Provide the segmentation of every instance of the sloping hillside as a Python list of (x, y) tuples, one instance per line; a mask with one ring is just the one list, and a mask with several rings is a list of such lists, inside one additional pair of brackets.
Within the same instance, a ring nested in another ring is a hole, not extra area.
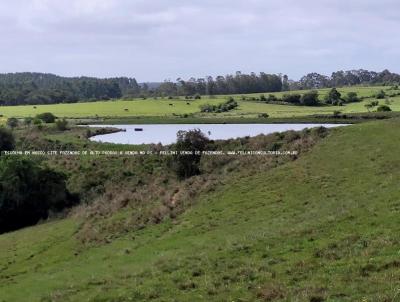
[(94, 247), (84, 247), (74, 238), (79, 222), (71, 219), (50, 223), (0, 236), (0, 301), (314, 301), (398, 301), (400, 294), (398, 285), (400, 276), (399, 242), (400, 180), (400, 120), (391, 120), (338, 128), (309, 152), (295, 161), (265, 172), (232, 181), (214, 192), (208, 194), (195, 206), (174, 221), (169, 221), (133, 232), (107, 244)]

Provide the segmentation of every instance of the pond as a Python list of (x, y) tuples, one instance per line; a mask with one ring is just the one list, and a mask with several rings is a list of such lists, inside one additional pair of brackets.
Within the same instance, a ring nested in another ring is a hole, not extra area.
[[(134, 145), (143, 144), (155, 144), (160, 143), (164, 145), (175, 143), (177, 132), (181, 130), (186, 130), (199, 129), (211, 139), (215, 140), (235, 138), (249, 136), (255, 136), (261, 134), (268, 134), (276, 132), (282, 132), (290, 130), (300, 131), (306, 128), (310, 128), (322, 126), (328, 128), (343, 126), (347, 124), (151, 124), (147, 125), (101, 125), (101, 127), (113, 127), (125, 131), (91, 137), (91, 141), (121, 144), (130, 144)], [(87, 125), (90, 127), (100, 127), (99, 125)]]

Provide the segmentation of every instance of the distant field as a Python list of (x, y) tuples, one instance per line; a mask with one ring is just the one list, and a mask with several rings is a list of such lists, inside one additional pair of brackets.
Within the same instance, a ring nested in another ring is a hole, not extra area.
[[(268, 113), (270, 117), (294, 117), (305, 116), (315, 114), (331, 114), (335, 111), (340, 111), (343, 113), (347, 113), (368, 112), (364, 105), (372, 100), (369, 99), (362, 102), (349, 104), (345, 106), (321, 106), (317, 107), (297, 106), (266, 104), (258, 102), (240, 101), (238, 110), (229, 112), (224, 115), (235, 115), (242, 114), (248, 116), (255, 116), (259, 113), (263, 112)], [(400, 111), (400, 96), (395, 98), (391, 98), (390, 108), (394, 111)], [(380, 104), (385, 104), (385, 100), (380, 100)]]
[[(200, 106), (206, 104), (218, 104), (224, 101), (229, 95), (219, 96), (212, 98), (204, 97), (200, 100), (193, 100), (187, 101), (182, 99), (178, 100), (152, 99), (144, 100), (140, 99), (130, 100), (106, 101), (86, 103), (26, 106), (10, 106), (0, 107), (0, 115), (7, 117), (21, 117), (34, 116), (39, 113), (50, 112), (60, 117), (80, 118), (87, 117), (135, 117), (139, 116), (148, 117), (170, 117), (175, 115), (194, 114), (199, 117), (256, 117), (260, 113), (267, 113), (271, 117), (281, 118), (290, 117), (298, 117), (316, 114), (330, 114), (337, 110), (345, 113), (368, 112), (364, 105), (372, 99), (370, 99), (340, 107), (336, 106), (325, 106), (311, 107), (271, 104), (267, 104), (255, 101), (247, 100), (242, 100), (244, 96), (248, 98), (253, 97), (259, 97), (260, 93), (256, 94), (240, 95), (232, 95), (239, 102), (239, 107), (235, 110), (226, 113), (212, 114), (204, 114), (200, 113)], [(338, 89), (343, 96), (352, 91), (357, 93), (360, 97), (372, 97), (381, 89), (388, 91), (389, 87), (349, 87)], [(390, 106), (393, 111), (400, 111), (400, 96), (390, 98)], [(298, 93), (302, 94), (307, 91), (292, 91), (290, 92), (270, 93), (279, 97), (286, 93)], [(319, 90), (321, 100), (326, 95), (329, 89)], [(386, 100), (381, 100), (380, 103), (384, 104)]]
[[(390, 86), (351, 86), (353, 87), (348, 87), (340, 88), (336, 89), (344, 96), (349, 92), (355, 92), (361, 97), (367, 97), (372, 95), (381, 90), (386, 90), (390, 89)], [(292, 94), (296, 93), (301, 94), (303, 94), (309, 90), (298, 90), (296, 91), (269, 93), (264, 93), (264, 95), (267, 95), (272, 94), (278, 97), (283, 97), (281, 96), (288, 93)], [(329, 92), (330, 88), (325, 88), (323, 89), (318, 89), (319, 95), (320, 93), (320, 99), (322, 96), (322, 98)], [(257, 97), (261, 94), (260, 93), (257, 93), (253, 94), (248, 94), (245, 96), (252, 96)]]
[(189, 106), (185, 100), (159, 100), (149, 99), (147, 100), (131, 100), (107, 101), (84, 103), (47, 105), (25, 106), (10, 106), (0, 107), (0, 113), (8, 117), (12, 116), (19, 117), (33, 116), (39, 113), (47, 112), (51, 112), (57, 116), (62, 117), (93, 117), (97, 115), (103, 117), (114, 116), (158, 116), (178, 114), (187, 114), (199, 112), (201, 105), (210, 103), (217, 104), (221, 102), (221, 99), (209, 100), (208, 99), (191, 101)]

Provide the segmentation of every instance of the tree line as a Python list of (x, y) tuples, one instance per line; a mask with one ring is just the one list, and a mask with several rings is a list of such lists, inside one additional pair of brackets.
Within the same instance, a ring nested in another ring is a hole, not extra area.
[(245, 74), (237, 71), (235, 75), (218, 76), (214, 79), (213, 77), (209, 76), (205, 78), (191, 78), (186, 81), (180, 78), (178, 78), (175, 82), (169, 81), (165, 81), (153, 92), (159, 96), (182, 96), (207, 95), (236, 94), (258, 93), (265, 92), (275, 92), (282, 91), (284, 82), (283, 77), (273, 74), (260, 73), (260, 74), (253, 73)]
[(240, 72), (230, 75), (213, 77), (209, 76), (202, 78), (190, 78), (186, 80), (179, 78), (175, 81), (167, 80), (161, 83), (138, 83), (136, 78), (122, 77), (102, 79), (91, 77), (63, 77), (51, 74), (39, 73), (18, 73), (0, 74), (0, 106), (11, 105), (24, 105), (87, 102), (91, 101), (124, 98), (170, 97), (183, 96), (191, 97), (205, 95), (263, 93), (296, 90), (325, 88), (358, 85), (391, 85), (400, 83), (400, 75), (386, 70), (379, 72), (361, 70), (341, 71), (334, 72), (330, 77), (316, 73), (311, 73), (304, 76), (298, 81), (289, 80), (287, 75), (268, 74), (263, 72), (258, 74), (254, 73), (246, 74)]
[(388, 70), (384, 70), (381, 72), (370, 71), (362, 69), (358, 70), (342, 71), (337, 71), (328, 76), (317, 73), (310, 73), (304, 76), (298, 81), (290, 81), (289, 86), (291, 90), (316, 89), (360, 85), (394, 85), (400, 83), (400, 75), (396, 73), (393, 73)]
[(76, 77), (74, 78), (62, 77), (51, 74), (35, 73), (16, 73), (12, 74), (0, 74), (0, 105), (27, 105), (40, 104), (71, 103), (81, 101), (86, 101), (105, 100), (119, 98), (128, 93), (137, 94), (140, 88), (135, 79), (122, 78), (102, 79), (87, 77)]

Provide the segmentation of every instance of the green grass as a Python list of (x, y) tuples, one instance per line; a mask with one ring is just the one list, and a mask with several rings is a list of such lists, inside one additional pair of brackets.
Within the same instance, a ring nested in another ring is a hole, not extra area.
[[(187, 106), (187, 100), (166, 100), (160, 99), (156, 100), (152, 99), (144, 100), (114, 101), (68, 104), (45, 105), (29, 106), (10, 106), (0, 107), (0, 114), (6, 117), (21, 117), (34, 116), (37, 114), (45, 112), (51, 112), (57, 116), (74, 118), (95, 117), (133, 118), (134, 117), (157, 117), (172, 118), (175, 116), (190, 115), (194, 114), (197, 118), (215, 118), (234, 117), (253, 118), (257, 117), (259, 113), (268, 113), (271, 118), (284, 118), (301, 117), (316, 114), (330, 114), (338, 110), (344, 113), (349, 113), (368, 112), (364, 105), (372, 99), (367, 99), (359, 103), (355, 103), (344, 106), (324, 106), (312, 107), (268, 104), (252, 101), (241, 101), (242, 95), (233, 95), (238, 101), (239, 105), (237, 109), (226, 113), (212, 114), (213, 113), (205, 114), (200, 113), (200, 106), (206, 104), (218, 104), (225, 101), (228, 96), (219, 96), (212, 98), (204, 97), (200, 100), (191, 100)], [(357, 92), (360, 97), (373, 97), (379, 90), (383, 89), (389, 92), (390, 87), (367, 87), (356, 86), (338, 89), (344, 96), (351, 91)], [(391, 98), (390, 108), (394, 111), (400, 111), (400, 96)], [(329, 89), (319, 90), (321, 100), (326, 95)], [(272, 93), (280, 98), (286, 92)], [(259, 97), (261, 94), (250, 94), (245, 97)], [(293, 91), (289, 93), (303, 93), (306, 91)], [(384, 104), (385, 100), (380, 100), (381, 104)]]
[[(242, 114), (246, 116), (257, 116), (259, 113), (264, 112), (268, 113), (272, 117), (276, 118), (293, 117), (299, 117), (316, 114), (333, 114), (334, 111), (339, 111), (343, 113), (364, 113), (369, 111), (363, 106), (371, 100), (365, 100), (361, 102), (348, 104), (344, 106), (321, 106), (317, 107), (299, 106), (282, 105), (268, 104), (264, 104), (260, 102), (249, 102), (240, 101), (238, 110), (226, 113), (225, 116), (233, 116), (238, 114)], [(393, 111), (400, 111), (400, 97), (391, 98), (391, 104), (389, 105)], [(383, 104), (386, 102), (382, 99), (379, 103)]]
[[(400, 226), (398, 222), (400, 207), (398, 184), (400, 180), (400, 144), (399, 119), (392, 120), (366, 123), (336, 129), (325, 139), (298, 160), (269, 171), (261, 172), (251, 176), (236, 178), (233, 172), (231, 181), (200, 199), (196, 205), (173, 222), (169, 221), (129, 233), (104, 245), (88, 247), (80, 245), (74, 236), (80, 222), (70, 218), (0, 236), (0, 301), (49, 301), (308, 301), (319, 298), (328, 301), (398, 301), (400, 272), (398, 259)], [(119, 215), (131, 215), (123, 210)]]
[[(101, 117), (114, 116), (170, 116), (174, 114), (190, 114), (200, 111), (200, 106), (207, 103), (219, 104), (223, 99), (207, 100), (201, 100), (191, 101), (189, 106), (185, 100), (158, 100), (148, 99), (150, 100), (108, 101), (83, 103), (67, 104), (44, 105), (28, 106), (8, 106), (0, 107), (0, 114), (10, 117), (11, 116), (20, 117), (33, 116), (40, 113), (46, 112), (50, 112), (59, 117), (93, 117), (97, 115)], [(173, 106), (168, 105), (173, 103)]]
[[(357, 93), (359, 97), (369, 97), (377, 93), (378, 91), (383, 90), (390, 90), (391, 87), (387, 86), (353, 86), (349, 87), (345, 87), (339, 88), (337, 90), (344, 96), (349, 92), (355, 92)], [(295, 93), (299, 94), (303, 94), (308, 90), (298, 90), (296, 91), (283, 92), (271, 93), (264, 93), (265, 96), (272, 94), (280, 98), (285, 94), (295, 94)], [(319, 94), (321, 99), (326, 95), (327, 95), (330, 90), (330, 88), (325, 88), (321, 89), (318, 89)], [(249, 94), (245, 96), (254, 97), (259, 97), (261, 93), (253, 93), (255, 94)]]

